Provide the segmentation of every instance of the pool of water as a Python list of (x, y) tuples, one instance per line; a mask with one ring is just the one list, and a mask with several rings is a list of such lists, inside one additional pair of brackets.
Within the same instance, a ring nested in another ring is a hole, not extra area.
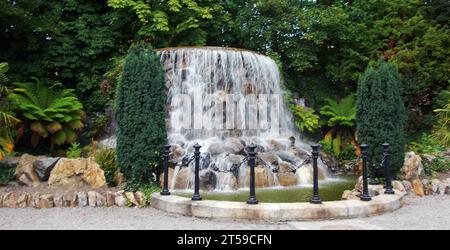
[[(274, 203), (283, 203), (306, 202), (310, 201), (312, 194), (312, 185), (310, 186), (303, 186), (276, 188), (260, 188), (256, 190), (256, 195), (259, 202)], [(345, 190), (352, 190), (354, 187), (357, 180), (357, 176), (341, 176), (328, 179), (319, 183), (319, 191), (322, 201), (332, 201), (341, 200), (342, 195)], [(202, 192), (201, 194), (204, 200), (234, 201), (245, 202), (247, 201), (249, 194), (249, 190), (241, 190), (230, 192)], [(189, 198), (192, 196), (192, 192), (179, 191), (174, 193), (177, 195)]]

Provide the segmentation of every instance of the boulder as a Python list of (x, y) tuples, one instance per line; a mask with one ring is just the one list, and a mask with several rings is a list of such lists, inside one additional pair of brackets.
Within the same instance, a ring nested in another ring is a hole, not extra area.
[(410, 153), (406, 153), (404, 165), (401, 169), (401, 175), (402, 179), (407, 180), (411, 180), (416, 179), (423, 175), (424, 174), (424, 170), (422, 162), (422, 158), (418, 155), (417, 155), (413, 152), (408, 152)]
[(54, 193), (53, 198), (54, 206), (57, 207), (63, 207), (63, 194), (59, 193), (55, 194)]
[(106, 205), (109, 207), (111, 207), (115, 205), (115, 196), (114, 192), (108, 191), (106, 193)]
[(134, 193), (132, 192), (125, 192), (125, 196), (129, 203), (133, 204), (131, 205), (139, 206), (139, 203), (136, 198)]
[[(257, 188), (268, 187), (269, 185), (269, 181), (266, 168), (255, 168), (255, 185)], [(248, 169), (248, 176), (247, 174), (248, 178), (250, 175), (250, 170)]]
[(287, 162), (284, 162), (284, 161), (279, 164), (279, 170), (280, 174), (283, 173), (293, 173), (293, 170), (295, 170), (295, 167), (291, 164)]
[(44, 157), (38, 156), (34, 156), (27, 154), (23, 154), (25, 155), (22, 155), (16, 168), (15, 175), (16, 180), (18, 180), (20, 184), (28, 186), (35, 186), (39, 185), (40, 181), (40, 179), (34, 170), (34, 169), (33, 165), (35, 161), (45, 158)]
[(427, 195), (432, 195), (434, 194), (433, 189), (432, 183), (431, 181), (427, 179), (423, 179), (422, 182), (422, 183), (424, 190), (424, 194)]
[(50, 174), (53, 169), (56, 165), (60, 158), (44, 158), (42, 159), (37, 160), (33, 163), (33, 167), (35, 172), (41, 181), (48, 181)]
[(240, 140), (235, 138), (229, 138), (228, 140), (227, 138), (226, 144), (230, 149), (233, 154), (242, 154), (244, 152), (245, 148), (244, 144), (242, 144)]
[(431, 182), (431, 186), (432, 194), (438, 194), (440, 185), (442, 184), (440, 180), (436, 179), (433, 179)]
[(27, 193), (15, 192), (8, 192), (10, 193), (6, 193), (3, 197), (3, 207), (12, 208), (25, 208), (27, 207), (28, 195)]
[(402, 183), (404, 187), (406, 192), (409, 193), (412, 191), (412, 185), (410, 181), (405, 180), (403, 181), (402, 182)]
[(448, 193), (449, 193), (450, 189), (449, 184), (447, 184), (443, 182), (441, 182), (438, 187), (438, 192), (436, 193), (440, 195), (444, 195)]
[(289, 145), (283, 144), (285, 143), (273, 139), (269, 139), (267, 142), (267, 144), (269, 151), (282, 151), (287, 150), (288, 146)]
[(88, 197), (86, 193), (84, 192), (79, 192), (77, 193), (78, 205), (80, 207), (84, 207), (88, 206), (89, 202), (88, 204)]
[(412, 181), (412, 188), (415, 195), (420, 196), (421, 196), (421, 197), (425, 195), (423, 184), (421, 180), (420, 179), (416, 179)]
[(137, 202), (137, 207), (141, 208), (146, 206), (147, 204), (147, 199), (144, 193), (139, 191), (135, 193), (135, 198)]
[(354, 191), (350, 190), (345, 190), (342, 196), (342, 200), (357, 200), (361, 199), (359, 197), (360, 194)]
[(289, 173), (280, 173), (279, 176), (279, 182), (281, 186), (294, 186), (298, 184), (297, 176), (295, 173), (291, 173), (287, 172)]
[(288, 149), (288, 153), (292, 154), (293, 155), (298, 158), (305, 159), (306, 159), (310, 156), (309, 153), (304, 150), (301, 149), (296, 147), (291, 147)]
[(281, 160), (276, 154), (270, 153), (261, 153), (257, 155), (257, 158), (261, 159), (263, 161), (267, 164), (269, 164), (273, 166), (278, 166)]
[(28, 207), (33, 208), (38, 208), (40, 198), (41, 194), (39, 192), (35, 192), (37, 193), (30, 194), (28, 198)]
[(97, 194), (98, 193), (94, 191), (91, 191), (87, 192), (88, 201), (88, 205), (91, 207), (96, 207), (97, 201), (97, 197), (96, 199)]
[(401, 181), (392, 181), (392, 185), (394, 189), (399, 191), (403, 193), (407, 192), (406, 191), (406, 188), (404, 186)]
[(95, 161), (94, 158), (78, 159), (71, 159), (62, 158), (58, 162), (51, 173), (49, 179), (48, 184), (52, 186), (58, 186), (71, 188), (76, 187), (87, 187), (100, 188), (106, 186), (106, 182), (104, 172), (100, 167)]
[(36, 208), (41, 209), (49, 208), (53, 208), (54, 206), (54, 196), (51, 194), (44, 194), (39, 197), (39, 200), (36, 206)]
[(20, 161), (20, 157), (8, 157), (1, 160), (0, 161), (0, 169), (6, 168), (7, 169), (16, 168), (18, 165)]
[(96, 207), (103, 207), (107, 205), (106, 201), (106, 197), (102, 194), (97, 192), (96, 195)]
[(231, 153), (232, 151), (231, 149), (227, 147), (222, 143), (212, 143), (208, 148), (208, 150), (207, 151), (213, 156), (219, 155), (225, 153)]
[(175, 189), (182, 190), (187, 189), (191, 189), (193, 185), (192, 181), (193, 181), (191, 177), (193, 176), (192, 170), (189, 168), (182, 168), (178, 173), (176, 177), (175, 185)]
[(72, 191), (66, 191), (63, 196), (63, 206), (66, 207), (77, 207), (79, 202), (78, 199), (78, 197), (76, 193)]
[(115, 193), (115, 205), (117, 205), (119, 207), (124, 207), (126, 204), (126, 199), (124, 195), (125, 192), (123, 191), (119, 191)]

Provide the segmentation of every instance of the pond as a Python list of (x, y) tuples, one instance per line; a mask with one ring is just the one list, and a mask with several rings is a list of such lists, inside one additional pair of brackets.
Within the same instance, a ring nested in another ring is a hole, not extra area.
[[(270, 203), (285, 203), (306, 202), (310, 201), (312, 194), (312, 185), (306, 186), (287, 187), (267, 188), (262, 188), (256, 189), (256, 195), (259, 202)], [(330, 178), (325, 181), (319, 183), (320, 198), (324, 201), (332, 201), (341, 200), (342, 195), (345, 190), (352, 190), (354, 187), (357, 180), (357, 176), (340, 176)], [(232, 201), (241, 202), (246, 202), (249, 195), (249, 190), (241, 189), (240, 190), (231, 192), (202, 192), (201, 194), (204, 200)], [(192, 192), (178, 191), (175, 194), (180, 196), (189, 198), (192, 196)]]

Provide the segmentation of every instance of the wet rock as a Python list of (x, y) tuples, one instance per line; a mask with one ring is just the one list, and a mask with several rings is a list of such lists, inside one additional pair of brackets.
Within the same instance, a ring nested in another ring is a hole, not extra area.
[[(267, 187), (269, 186), (269, 182), (267, 170), (266, 168), (255, 168), (255, 186), (258, 188)], [(250, 173), (250, 169), (247, 169), (247, 178), (249, 181)], [(247, 184), (246, 184), (247, 186), (249, 185)]]
[(411, 180), (416, 179), (423, 175), (424, 174), (424, 170), (421, 157), (413, 152), (408, 152), (410, 153), (406, 153), (404, 165), (401, 170), (401, 175), (402, 179), (407, 180)]
[(222, 143), (212, 143), (208, 148), (208, 150), (207, 151), (213, 156), (219, 155), (225, 153), (231, 153), (232, 151), (231, 149), (227, 147)]
[(193, 175), (192, 170), (189, 168), (182, 168), (178, 173), (176, 177), (175, 188), (176, 189), (180, 190), (187, 189), (191, 189), (193, 185), (191, 176), (192, 177)]
[(244, 152), (245, 148), (244, 144), (238, 139), (234, 138), (229, 138), (228, 140), (227, 138), (226, 145), (232, 150), (230, 151), (234, 154), (242, 154)]
[(237, 179), (234, 174), (230, 173), (221, 172), (217, 173), (217, 188), (221, 190), (237, 190), (238, 188), (238, 183)]
[(307, 159), (309, 157), (309, 153), (299, 148), (295, 147), (290, 147), (292, 148), (289, 148), (287, 152), (293, 155), (298, 158), (303, 159)]
[(261, 153), (257, 155), (257, 158), (261, 159), (263, 161), (267, 164), (269, 164), (273, 166), (277, 166), (279, 165), (281, 160), (276, 154), (270, 153)]
[(313, 170), (311, 165), (306, 165), (308, 166), (304, 166), (298, 169), (297, 169), (296, 173), (298, 177), (298, 183), (301, 184), (312, 184), (313, 182)]
[(104, 172), (100, 167), (95, 161), (94, 158), (80, 159), (71, 159), (62, 158), (58, 162), (51, 173), (48, 183), (49, 185), (53, 186), (70, 187), (68, 188), (77, 187), (89, 187), (98, 188), (106, 186), (106, 182)]
[(293, 173), (294, 169), (295, 171), (295, 166), (294, 166), (291, 164), (287, 162), (281, 162), (279, 165), (279, 172), (282, 173)]
[(200, 188), (203, 190), (213, 191), (215, 189), (217, 181), (217, 179), (216, 175), (213, 171), (209, 170), (203, 170), (199, 172), (200, 176)]
[[(170, 188), (172, 185), (173, 176), (174, 170), (172, 168), (168, 168), (168, 187)], [(161, 188), (165, 187), (164, 186), (164, 173), (161, 173), (160, 178)]]
[(88, 206), (89, 202), (88, 204), (88, 197), (86, 193), (84, 192), (79, 192), (77, 193), (78, 205), (80, 207), (84, 207)]
[(287, 145), (284, 143), (283, 142), (272, 139), (269, 139), (267, 142), (267, 144), (269, 151), (283, 151), (287, 150), (287, 149), (289, 145)]
[(301, 164), (302, 162), (297, 158), (293, 155), (290, 154), (286, 152), (276, 152), (276, 155), (282, 160), (286, 162), (288, 162), (295, 166), (297, 166)]
[(416, 179), (412, 181), (412, 186), (414, 194), (418, 196), (422, 196), (421, 197), (425, 195), (424, 188), (421, 180), (420, 179)]
[(186, 151), (181, 147), (177, 145), (174, 145), (172, 148), (170, 155), (170, 158), (173, 159), (178, 159), (182, 157), (186, 154)]
[[(326, 153), (325, 151), (321, 150), (320, 152), (320, 156), (323, 160), (325, 165), (330, 169), (335, 172), (338, 168), (339, 170), (339, 162), (335, 157), (330, 154)], [(356, 172), (355, 169), (346, 169), (347, 172)], [(320, 162), (320, 159), (319, 160)]]
[(293, 173), (280, 173), (279, 176), (279, 182), (281, 186), (294, 186), (298, 184), (297, 177), (297, 175)]
[(204, 153), (201, 155), (200, 162), (200, 168), (201, 170), (208, 169), (211, 163), (211, 154), (209, 153)]
[(48, 181), (50, 174), (53, 169), (56, 165), (60, 158), (44, 158), (42, 159), (36, 160), (33, 164), (33, 166), (34, 170), (41, 181)]
[(23, 154), (20, 159), (15, 172), (15, 176), (16, 180), (18, 180), (20, 184), (28, 186), (35, 186), (39, 185), (40, 181), (39, 177), (38, 176), (34, 170), (33, 163), (38, 160), (42, 159), (45, 157), (38, 156), (34, 156), (26, 154)]

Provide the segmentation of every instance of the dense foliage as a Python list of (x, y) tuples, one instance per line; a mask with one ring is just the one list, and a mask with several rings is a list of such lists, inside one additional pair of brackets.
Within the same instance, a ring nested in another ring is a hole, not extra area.
[(382, 144), (386, 142), (390, 144), (390, 167), (393, 172), (397, 173), (403, 165), (405, 144), (404, 133), (404, 128), (406, 115), (404, 106), (400, 91), (401, 87), (400, 77), (397, 68), (393, 65), (384, 61), (380, 61), (373, 65), (369, 66), (365, 73), (360, 80), (357, 93), (357, 136), (359, 141), (369, 145), (368, 157), (371, 165), (374, 164), (379, 165), (382, 160)]
[(127, 56), (121, 81), (119, 86), (117, 96), (116, 117), (119, 128), (117, 143), (118, 160), (120, 165), (121, 170), (127, 181), (128, 186), (133, 188), (150, 183), (153, 179), (152, 173), (159, 177), (159, 170), (160, 154), (167, 140), (167, 136), (165, 120), (166, 116), (166, 102), (167, 98), (164, 77), (164, 73), (159, 58), (150, 47), (143, 45), (133, 45), (130, 49)]

